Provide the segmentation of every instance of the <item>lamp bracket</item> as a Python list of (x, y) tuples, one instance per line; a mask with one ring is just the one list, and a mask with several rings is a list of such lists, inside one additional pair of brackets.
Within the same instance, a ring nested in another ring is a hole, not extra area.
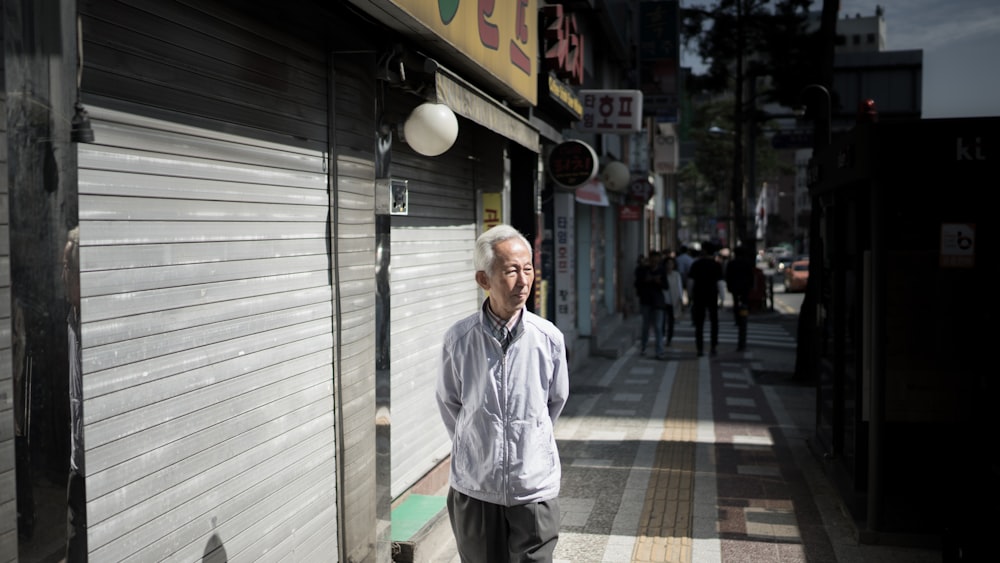
[(391, 86), (417, 95), (427, 100), (435, 100), (435, 76), (437, 65), (434, 61), (399, 44), (395, 44), (380, 55), (378, 59), (376, 78), (385, 81)]

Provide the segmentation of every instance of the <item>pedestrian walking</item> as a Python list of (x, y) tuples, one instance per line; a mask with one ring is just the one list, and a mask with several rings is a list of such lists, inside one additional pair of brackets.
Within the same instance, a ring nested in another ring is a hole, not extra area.
[(664, 261), (664, 282), (662, 291), (665, 302), (663, 320), (664, 327), (661, 332), (665, 335), (665, 345), (670, 347), (675, 331), (675, 319), (683, 314), (682, 305), (682, 289), (683, 285), (681, 276), (676, 267), (676, 259), (668, 256)]
[(727, 288), (725, 278), (725, 274), (727, 266), (731, 259), (731, 254), (728, 248), (723, 248), (715, 253), (715, 260), (721, 265), (724, 279), (717, 282), (718, 290), (718, 303), (720, 310), (724, 307)]
[[(682, 290), (686, 292), (688, 285), (688, 278), (690, 267), (694, 260), (694, 256), (695, 252), (693, 248), (685, 245), (681, 245), (676, 258), (677, 270), (681, 276), (682, 284)], [(688, 293), (686, 302), (682, 300), (682, 306), (686, 305), (690, 306), (691, 297)]]
[(732, 296), (734, 320), (738, 330), (738, 338), (737, 351), (742, 351), (746, 349), (749, 312), (749, 296), (754, 284), (756, 267), (751, 250), (746, 244), (736, 249), (735, 256), (728, 264), (725, 271), (726, 284)]
[(707, 313), (710, 323), (710, 351), (712, 355), (717, 355), (717, 350), (719, 329), (718, 322), (718, 308), (719, 282), (723, 280), (722, 266), (711, 253), (703, 249), (691, 265), (688, 282), (688, 291), (692, 301), (691, 306), (691, 316), (695, 331), (695, 342), (698, 356), (704, 356), (704, 322)]
[(526, 239), (515, 228), (501, 224), (486, 231), (475, 241), (475, 280), (489, 295), (478, 312), (454, 324), (444, 335), (441, 376), (437, 383), (436, 397), (442, 420), (452, 440), (451, 459), (447, 507), (460, 558), (464, 563), (507, 563), (511, 561), (551, 562), (559, 533), (561, 465), (553, 428), (570, 394), (564, 337), (558, 327), (525, 309), (534, 279), (532, 248)]
[(662, 256), (658, 250), (650, 252), (645, 264), (639, 267), (636, 272), (636, 285), (639, 296), (642, 319), (642, 326), (640, 336), (640, 355), (645, 355), (650, 335), (653, 331), (656, 357), (662, 359), (666, 358), (663, 343), (663, 318), (665, 310), (665, 304), (662, 291), (663, 283)]

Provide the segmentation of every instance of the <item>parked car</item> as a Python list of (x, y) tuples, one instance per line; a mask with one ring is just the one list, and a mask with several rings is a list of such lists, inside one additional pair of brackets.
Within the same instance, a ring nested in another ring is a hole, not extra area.
[(809, 258), (802, 258), (791, 262), (784, 270), (784, 287), (786, 292), (792, 292), (805, 291), (808, 282), (809, 270)]
[(782, 274), (792, 262), (797, 258), (790, 254), (777, 257), (777, 264), (776, 268), (778, 273)]
[(769, 267), (773, 269), (778, 268), (779, 262), (782, 258), (786, 258), (790, 259), (794, 257), (794, 255), (790, 247), (782, 246), (773, 246), (765, 249), (764, 256)]

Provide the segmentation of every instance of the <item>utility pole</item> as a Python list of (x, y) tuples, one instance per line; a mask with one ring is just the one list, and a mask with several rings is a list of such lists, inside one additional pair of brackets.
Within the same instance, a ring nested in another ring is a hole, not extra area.
[(744, 83), (743, 54), (745, 46), (745, 40), (743, 16), (743, 6), (744, 0), (736, 0), (736, 22), (737, 38), (734, 102), (734, 135), (732, 181), (730, 197), (730, 209), (732, 216), (732, 231), (730, 235), (730, 247), (735, 249), (738, 241), (746, 240), (746, 220), (743, 207), (744, 187), (743, 142), (743, 96)]

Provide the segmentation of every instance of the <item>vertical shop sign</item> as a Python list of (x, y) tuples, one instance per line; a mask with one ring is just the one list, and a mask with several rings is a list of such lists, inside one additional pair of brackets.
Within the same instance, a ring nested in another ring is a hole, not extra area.
[(679, 149), (674, 125), (670, 123), (664, 123), (659, 125), (659, 134), (655, 136), (654, 151), (654, 172), (658, 174), (667, 174), (676, 172), (677, 168), (678, 156)]
[(500, 193), (483, 193), (481, 197), (482, 201), (482, 210), (483, 232), (501, 223), (502, 223), (502, 198)]
[(576, 322), (575, 316), (576, 312), (575, 269), (575, 246), (574, 235), (575, 229), (574, 208), (575, 204), (573, 194), (560, 192), (553, 195), (554, 213), (555, 305), (555, 325), (564, 332), (571, 332), (575, 330)]

